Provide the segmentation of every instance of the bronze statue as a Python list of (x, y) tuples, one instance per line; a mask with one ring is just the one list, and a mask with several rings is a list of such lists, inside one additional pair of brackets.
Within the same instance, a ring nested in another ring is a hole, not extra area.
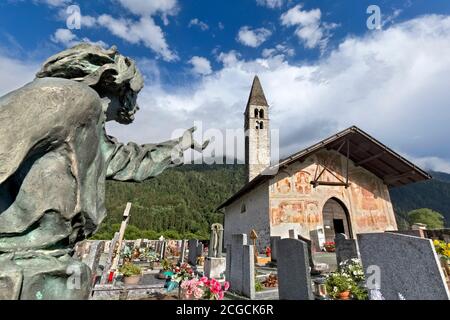
[(143, 86), (143, 78), (132, 60), (118, 53), (115, 46), (108, 50), (89, 44), (81, 44), (49, 58), (38, 73), (34, 81), (0, 98), (0, 299), (85, 299), (89, 292), (91, 278), (89, 268), (71, 257), (74, 245), (94, 233), (106, 215), (105, 204), (105, 179), (139, 182), (157, 176), (166, 168), (182, 164), (183, 151), (192, 148), (201, 152), (208, 144), (199, 145), (193, 140), (192, 133), (195, 129), (189, 130), (179, 139), (156, 144), (139, 145), (135, 143), (122, 144), (105, 132), (105, 121), (115, 121), (122, 124), (131, 123), (138, 108), (136, 101), (139, 92)]

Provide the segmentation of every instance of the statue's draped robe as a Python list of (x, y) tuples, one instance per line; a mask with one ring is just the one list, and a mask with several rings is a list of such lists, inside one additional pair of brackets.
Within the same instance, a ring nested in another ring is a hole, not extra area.
[[(106, 135), (104, 127), (105, 118), (100, 97), (88, 86), (70, 80), (51, 78), (36, 80), (22, 88), (0, 98), (0, 265), (0, 276), (2, 270), (19, 271), (18, 277), (26, 282), (27, 274), (21, 275), (19, 266), (25, 270), (34, 267), (41, 270), (28, 271), (28, 277), (35, 277), (38, 273), (55, 268), (60, 272), (66, 268), (70, 259), (67, 254), (72, 250), (74, 244), (92, 234), (97, 228), (106, 215), (105, 204), (105, 180), (140, 181), (156, 176), (166, 168), (174, 165), (173, 158), (182, 156), (177, 140), (155, 145), (151, 144), (139, 145), (132, 143), (125, 145)], [(45, 281), (40, 278), (36, 281)]]

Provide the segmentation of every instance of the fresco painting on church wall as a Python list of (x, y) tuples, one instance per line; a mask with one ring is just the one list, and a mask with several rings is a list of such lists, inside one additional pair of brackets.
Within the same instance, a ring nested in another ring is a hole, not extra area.
[(364, 169), (350, 164), (349, 171), (350, 188), (346, 188), (342, 186), (319, 186), (314, 189), (310, 182), (320, 173), (324, 166), (332, 172), (324, 171), (320, 179), (321, 181), (338, 182), (338, 178), (345, 182), (345, 174), (346, 162), (345, 158), (334, 152), (324, 150), (306, 159), (303, 163), (293, 164), (272, 180), (270, 191), (270, 218), (271, 226), (281, 231), (283, 223), (292, 227), (292, 223), (297, 223), (301, 225), (301, 229), (313, 230), (323, 225), (322, 207), (328, 199), (335, 197), (345, 203), (350, 216), (350, 222), (354, 233), (371, 232), (390, 230), (396, 230), (396, 225), (394, 215), (387, 188), (380, 179)]
[(302, 200), (289, 200), (280, 202), (277, 207), (271, 207), (271, 225), (277, 225), (281, 223), (294, 223), (307, 224), (313, 227), (318, 225), (321, 221), (321, 216), (319, 213), (319, 208), (318, 201)]

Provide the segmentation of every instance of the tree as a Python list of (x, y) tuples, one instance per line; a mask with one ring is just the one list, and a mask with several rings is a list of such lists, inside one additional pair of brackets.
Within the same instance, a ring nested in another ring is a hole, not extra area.
[(426, 224), (428, 229), (440, 229), (444, 228), (444, 218), (442, 214), (427, 208), (423, 208), (419, 209), (413, 210), (407, 213), (411, 224), (417, 223), (421, 223)]

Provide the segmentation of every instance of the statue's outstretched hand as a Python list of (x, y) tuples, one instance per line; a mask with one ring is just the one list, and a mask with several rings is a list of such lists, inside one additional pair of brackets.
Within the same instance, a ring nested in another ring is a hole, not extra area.
[(199, 143), (194, 140), (193, 135), (197, 128), (193, 127), (187, 130), (186, 130), (182, 137), (180, 138), (180, 142), (179, 146), (183, 152), (187, 150), (192, 149), (196, 151), (201, 152), (208, 146), (211, 141), (207, 140), (200, 145)]

